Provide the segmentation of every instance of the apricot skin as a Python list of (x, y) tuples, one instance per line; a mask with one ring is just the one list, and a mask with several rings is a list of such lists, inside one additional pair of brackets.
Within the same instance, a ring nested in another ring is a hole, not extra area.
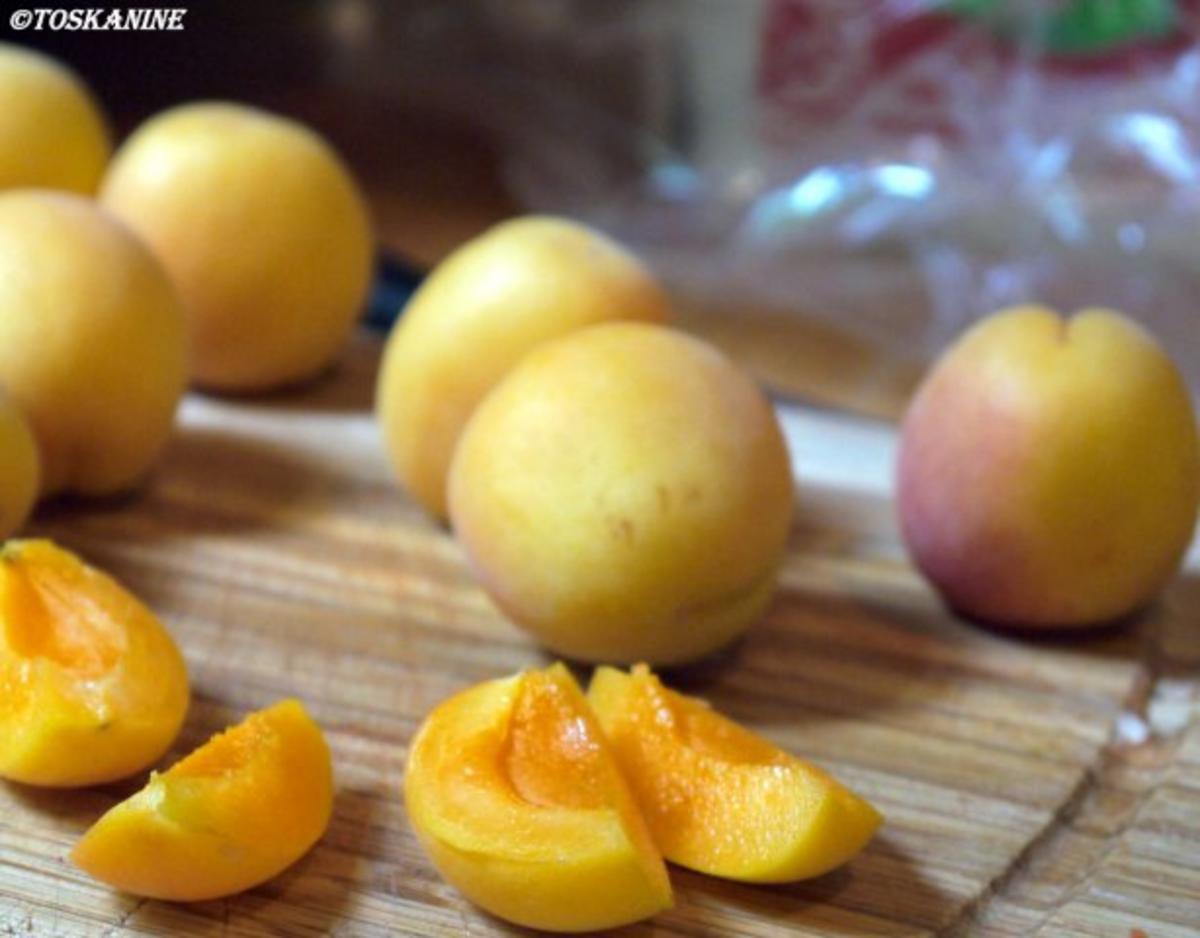
[(545, 930), (572, 932), (614, 927), (651, 916), (671, 905), (671, 892), (663, 864), (580, 691), (562, 666), (479, 684), (443, 702), (428, 717), (411, 745), (403, 790), (413, 831), (441, 874), (471, 901), (507, 921)]
[(9, 537), (18, 531), (30, 515), (38, 493), (40, 473), (36, 442), (27, 423), (11, 401), (0, 392), (0, 540)]
[(566, 220), (548, 217), (528, 217), (505, 222), (462, 246), (438, 266), (406, 307), (388, 342), (377, 388), (377, 409), (390, 457), (401, 482), (423, 507), (438, 518), (446, 515), (446, 478), (457, 441), (471, 413), (497, 382), (534, 346), (584, 326), (613, 319), (665, 323), (670, 317), (669, 300), (651, 276), (633, 256), (601, 234)]
[(642, 665), (627, 674), (605, 666), (596, 670), (588, 694), (589, 701), (633, 789), (656, 842), (668, 861), (712, 875), (746, 882), (779, 883), (815, 877), (844, 864), (863, 849), (883, 820), (875, 809), (820, 769), (795, 757), (709, 709), (703, 702), (669, 691)]
[(133, 487), (147, 472), (169, 435), (185, 382), (183, 313), (177, 295), (160, 265), (136, 238), (87, 199), (39, 190), (13, 190), (0, 194), (0, 381), (31, 425), (40, 452), (42, 497), (68, 491), (88, 495), (112, 494)]
[(173, 640), (153, 614), (115, 581), (47, 541), (10, 541), (0, 549), (0, 777), (39, 786), (70, 787), (106, 783), (145, 769), (167, 750), (180, 728), (188, 706), (188, 680), (184, 662)]
[(111, 151), (108, 128), (96, 102), (82, 81), (63, 64), (36, 51), (0, 42), (0, 189), (35, 187), (65, 190), (88, 196), (96, 191)]
[(904, 537), (914, 561), (951, 607), (967, 616), (1007, 626), (1063, 628), (1101, 624), (1130, 614), (1151, 599), (1176, 571), (1194, 531), (1200, 494), (1200, 455), (1195, 418), (1186, 387), (1168, 356), (1142, 329), (1115, 311), (1087, 309), (1066, 320), (1044, 308), (1026, 307), (1000, 312), (972, 328), (949, 349), (923, 382), (903, 422), (897, 473), (898, 512)]
[(463, 435), (450, 473), (450, 518), (476, 573), (500, 608), (552, 650), (578, 660), (672, 664), (699, 658), (735, 638), (759, 615), (771, 596), (791, 517), (794, 492), (788, 455), (772, 408), (755, 384), (711, 346), (676, 331), (646, 324), (620, 323), (592, 326), (536, 348), (480, 405)]
[(210, 741), (164, 773), (154, 774), (145, 788), (112, 808), (88, 830), (71, 853), (71, 860), (90, 875), (120, 890), (140, 896), (177, 901), (201, 901), (236, 894), (272, 878), (303, 856), (325, 832), (332, 812), (333, 782), (330, 754), (320, 729), (297, 700), (286, 700), (249, 716), (243, 723)]
[(287, 118), (240, 105), (208, 102), (181, 106), (162, 113), (140, 126), (118, 151), (102, 184), (101, 202), (143, 238), (158, 255), (178, 287), (188, 313), (191, 343), (190, 374), (197, 386), (228, 392), (258, 392), (302, 381), (330, 365), (347, 338), (364, 301), (371, 274), (373, 241), (365, 202), (351, 174), (334, 150), (312, 130)]

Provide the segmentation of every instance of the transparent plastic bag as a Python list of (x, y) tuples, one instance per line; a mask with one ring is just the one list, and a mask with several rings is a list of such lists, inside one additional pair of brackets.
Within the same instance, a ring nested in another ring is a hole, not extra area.
[(1037, 301), (1068, 310), (1090, 305), (1115, 306), (1139, 318), (1168, 346), (1197, 389), (1200, 385), (1200, 21), (1194, 2), (1163, 0), (878, 0), (647, 0), (607, 4), (508, 2), (483, 5), (502, 50), (500, 77), (489, 82), (495, 110), (490, 119), (507, 142), (508, 179), (531, 208), (576, 214), (614, 232), (654, 259), (678, 288), (733, 317), (752, 308), (821, 323), (888, 358), (921, 363), (973, 319), (1006, 304)]

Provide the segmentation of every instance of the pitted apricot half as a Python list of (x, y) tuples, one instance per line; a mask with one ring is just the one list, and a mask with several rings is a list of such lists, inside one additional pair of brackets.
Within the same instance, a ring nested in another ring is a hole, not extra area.
[(46, 540), (9, 541), (0, 548), (0, 777), (29, 784), (60, 787), (98, 784), (127, 776), (149, 766), (165, 752), (176, 735), (186, 713), (189, 691), (184, 662), (173, 640), (153, 613), (111, 578)]
[(670, 691), (642, 664), (627, 674), (607, 666), (596, 670), (587, 697), (630, 783), (659, 849), (670, 862), (715, 876), (750, 882), (785, 882), (817, 876), (845, 863), (864, 847), (882, 821), (879, 812), (820, 769), (793, 756), (710, 709), (704, 702)]
[(324, 833), (332, 813), (333, 785), (330, 753), (321, 730), (297, 700), (288, 699), (248, 716), (243, 722), (214, 737), (164, 773), (153, 775), (144, 789), (109, 810), (86, 833), (70, 855), (74, 863), (97, 879), (133, 895), (180, 901), (213, 899), (244, 891), (275, 876), (303, 856)]
[(473, 902), (501, 918), (535, 928), (567, 932), (613, 927), (650, 916), (672, 905), (666, 870), (584, 696), (563, 665), (476, 685), (444, 702), (431, 713), (411, 746), (405, 781), (406, 804), (415, 833), (442, 875)]

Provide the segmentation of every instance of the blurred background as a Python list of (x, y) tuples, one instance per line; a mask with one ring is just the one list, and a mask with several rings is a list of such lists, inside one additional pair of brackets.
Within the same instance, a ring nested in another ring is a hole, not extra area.
[(608, 230), (645, 256), (679, 296), (688, 326), (719, 341), (783, 393), (876, 416), (895, 417), (928, 358), (973, 319), (1003, 305), (1036, 300), (1065, 309), (1109, 304), (1137, 316), (1161, 338), (1200, 390), (1200, 0), (457, 0), (207, 0), (191, 3), (183, 33), (0, 32), (0, 36), (49, 51), (75, 66), (98, 93), (121, 135), (156, 110), (191, 98), (232, 98), (290, 113), (321, 128), (352, 164), (369, 192), (385, 251), (418, 272), (499, 218), (530, 210), (568, 214)]

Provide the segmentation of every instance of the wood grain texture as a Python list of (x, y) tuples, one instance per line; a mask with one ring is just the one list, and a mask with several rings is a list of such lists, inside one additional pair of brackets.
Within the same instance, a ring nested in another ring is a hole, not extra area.
[[(777, 601), (745, 640), (716, 659), (670, 675), (671, 681), (836, 773), (882, 808), (888, 820), (879, 837), (849, 867), (812, 882), (782, 887), (746, 887), (675, 870), (676, 909), (621, 934), (712, 936), (1128, 935), (1140, 928), (1150, 938), (1194, 935), (1200, 921), (1200, 731), (1197, 727), (1200, 577), (1182, 578), (1152, 611), (1122, 630), (1080, 641), (1022, 641), (969, 626), (944, 613), (902, 556), (885, 496), (806, 480), (802, 450), (800, 507)], [(112, 503), (66, 503), (42, 510), (36, 526), (125, 581), (163, 615), (182, 645), (194, 680), (194, 705), (169, 761), (248, 711), (287, 695), (300, 695), (325, 728), (335, 755), (338, 791), (333, 823), (321, 843), (294, 868), (257, 890), (223, 901), (177, 906), (117, 895), (71, 868), (64, 855), (93, 818), (141, 782), (63, 793), (0, 785), (0, 936), (346, 936), (523, 934), (474, 909), (438, 878), (414, 842), (399, 797), (406, 747), (421, 719), (440, 700), (464, 686), (546, 660), (535, 646), (496, 612), (471, 578), (456, 543), (398, 492), (387, 469), (369, 407), (378, 345), (364, 336), (337, 373), (298, 393), (248, 401), (189, 399), (161, 468), (138, 495)], [(1128, 727), (1150, 727), (1140, 743)]]

